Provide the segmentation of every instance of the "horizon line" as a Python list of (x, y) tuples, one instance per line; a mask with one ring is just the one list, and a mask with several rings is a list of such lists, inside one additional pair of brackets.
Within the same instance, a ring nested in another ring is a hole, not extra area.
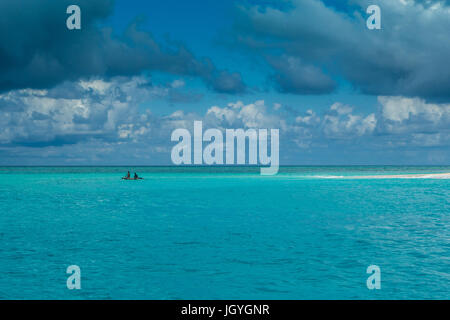
[[(162, 167), (185, 168), (209, 168), (213, 167), (218, 168), (255, 168), (268, 167), (263, 165), (124, 165), (119, 165), (0, 165), (0, 167), (125, 167)], [(279, 165), (280, 168), (285, 167), (359, 167), (383, 167), (381, 166), (390, 167), (400, 167), (398, 166), (407, 167), (443, 167), (450, 166), (450, 164), (303, 164), (299, 165), (294, 164), (290, 165)]]

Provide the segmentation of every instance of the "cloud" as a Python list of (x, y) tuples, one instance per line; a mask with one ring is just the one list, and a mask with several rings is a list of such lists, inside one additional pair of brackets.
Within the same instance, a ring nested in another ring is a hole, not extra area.
[(207, 110), (205, 118), (206, 125), (211, 127), (228, 128), (275, 128), (279, 129), (285, 127), (285, 121), (277, 115), (269, 112), (263, 100), (258, 100), (253, 103), (245, 104), (241, 101), (238, 101), (234, 103), (229, 103), (226, 107), (213, 106)]
[(330, 77), (326, 75), (318, 68), (312, 65), (304, 65), (298, 58), (289, 56), (283, 56), (277, 59), (273, 57), (269, 59), (271, 65), (276, 70), (276, 74), (273, 75), (273, 80), (276, 82), (278, 91), (285, 93), (304, 94), (323, 94), (332, 92), (336, 86), (335, 82)]
[(379, 97), (378, 99), (381, 106), (380, 124), (377, 130), (379, 134), (390, 136), (389, 145), (409, 146), (413, 145), (427, 147), (445, 147), (450, 145), (450, 104), (439, 104), (427, 103), (423, 100), (418, 98), (392, 97)]
[(382, 106), (382, 115), (387, 121), (398, 122), (412, 121), (415, 119), (423, 123), (429, 123), (427, 124), (437, 125), (441, 122), (447, 123), (450, 119), (450, 104), (439, 104), (427, 103), (423, 100), (418, 98), (392, 97), (387, 97), (383, 96), (378, 98), (378, 100)]
[(367, 113), (357, 112), (354, 107), (338, 102), (334, 103), (327, 109), (319, 113), (310, 109), (303, 112), (289, 110), (285, 112), (268, 108), (262, 99), (248, 104), (238, 101), (223, 107), (217, 106), (210, 107), (203, 118), (207, 127), (230, 128), (280, 128), (280, 137), (285, 148), (294, 154), (296, 148), (313, 150), (317, 151), (329, 149), (339, 153), (334, 148), (338, 146), (343, 150), (358, 148), (362, 151), (369, 151), (374, 152), (383, 150), (392, 152), (399, 147), (406, 149), (415, 148), (442, 147), (450, 145), (450, 104), (431, 104), (417, 98), (413, 99), (404, 97), (384, 97), (379, 97), (379, 110)]
[[(280, 58), (284, 63), (272, 65), (279, 74), (275, 79), (282, 90), (302, 94), (310, 92), (311, 84), (307, 78), (311, 78), (313, 84), (312, 88), (322, 88), (325, 93), (333, 88), (332, 83), (319, 70), (327, 70), (331, 76), (337, 76), (350, 82), (363, 93), (374, 95), (399, 95), (409, 97), (418, 97), (442, 102), (450, 99), (450, 66), (447, 61), (450, 54), (450, 9), (444, 2), (434, 1), (421, 1), (381, 0), (377, 2), (382, 12), (382, 30), (372, 30), (366, 29), (366, 9), (373, 1), (356, 0), (344, 5), (337, 5), (330, 1), (323, 2), (318, 0), (291, 0), (291, 8), (280, 8), (268, 5), (262, 7), (255, 5), (239, 6), (235, 26), (237, 43), (265, 56), (280, 52)], [(284, 71), (292, 68), (284, 56), (302, 63), (298, 73), (311, 73), (308, 77)]]
[(279, 128), (288, 140), (297, 139), (296, 133), (320, 143), (328, 141), (348, 141), (360, 137), (370, 137), (373, 141), (382, 139), (391, 139), (389, 143), (394, 145), (396, 140), (404, 144), (430, 134), (440, 134), (440, 141), (444, 143), (449, 132), (450, 116), (450, 105), (426, 103), (423, 99), (379, 96), (380, 110), (366, 114), (354, 112), (354, 107), (337, 102), (320, 113), (309, 109), (300, 113), (279, 107), (270, 109), (262, 99), (246, 104), (241, 101), (230, 103), (225, 106), (211, 106), (204, 114), (186, 113), (181, 109), (167, 116), (154, 116), (149, 109), (140, 110), (139, 105), (157, 98), (170, 97), (174, 86), (180, 88), (182, 82), (173, 83), (169, 86), (153, 86), (148, 78), (140, 77), (117, 77), (107, 80), (97, 79), (67, 83), (49, 90), (38, 90), (26, 89), (0, 94), (0, 108), (3, 112), (0, 121), (0, 144), (35, 146), (73, 144), (92, 139), (102, 140), (108, 142), (148, 140), (166, 142), (162, 137), (170, 130), (177, 127), (189, 128), (195, 120), (203, 120), (206, 127), (231, 128)]
[[(239, 74), (218, 69), (209, 58), (198, 59), (184, 46), (178, 43), (158, 43), (150, 33), (140, 29), (142, 19), (137, 19), (131, 23), (122, 35), (116, 35), (112, 29), (100, 26), (104, 20), (112, 14), (114, 7), (114, 0), (43, 0), (39, 1), (29, 0), (18, 1), (5, 0), (0, 3), (0, 28), (10, 32), (3, 32), (0, 37), (0, 91), (29, 88), (36, 89), (46, 89), (66, 81), (76, 81), (83, 78), (139, 75), (144, 71), (160, 71), (185, 76), (193, 76), (202, 79), (207, 86), (218, 92), (225, 93), (241, 93), (245, 91), (245, 86)], [(80, 5), (82, 12), (82, 30), (68, 30), (65, 25), (66, 9), (71, 4)]]
[[(255, 128), (280, 129), (281, 154), (292, 163), (319, 161), (326, 163), (343, 160), (354, 161), (361, 158), (370, 163), (376, 155), (379, 164), (386, 159), (404, 159), (398, 155), (414, 153), (417, 160), (429, 159), (429, 163), (444, 162), (450, 159), (450, 105), (429, 103), (422, 99), (402, 97), (379, 96), (379, 109), (371, 112), (363, 112), (350, 105), (338, 102), (321, 111), (309, 109), (302, 111), (277, 104), (276, 108), (260, 99), (249, 103), (237, 101), (222, 105), (213, 105), (202, 113), (187, 113), (181, 109), (166, 115), (155, 115), (148, 109), (143, 110), (140, 105), (162, 97), (168, 98), (173, 90), (182, 90), (182, 82), (159, 86), (153, 85), (148, 78), (142, 76), (84, 80), (64, 83), (51, 89), (42, 90), (22, 89), (0, 94), (0, 108), (2, 112), (0, 119), (0, 143), (1, 163), (44, 164), (99, 164), (138, 163), (156, 164), (169, 163), (171, 146), (170, 135), (175, 128), (192, 129), (194, 120), (202, 120), (205, 128)], [(339, 158), (346, 154), (348, 158)]]
[(352, 114), (353, 109), (350, 107), (339, 103), (335, 103), (330, 108), (327, 114), (324, 115), (322, 127), (326, 136), (332, 139), (340, 138), (343, 139), (352, 139), (367, 134), (371, 134), (377, 126), (377, 120), (374, 113), (372, 113), (366, 116), (356, 115)]
[(155, 87), (150, 84), (148, 79), (141, 77), (134, 77), (130, 78), (116, 77), (108, 81), (96, 79), (89, 81), (82, 80), (77, 82), (66, 83), (49, 90), (38, 90), (26, 89), (11, 91), (0, 95), (0, 109), (2, 113), (0, 120), (0, 143), (5, 144), (34, 146), (72, 144), (95, 138), (108, 142), (124, 137), (124, 133), (127, 127), (128, 133), (127, 138), (134, 137), (148, 132), (151, 121), (151, 113), (140, 114), (138, 108), (140, 103), (169, 94), (165, 87)]
[(410, 3), (411, 4), (415, 3), (423, 5), (425, 7), (430, 7), (435, 6), (433, 7), (440, 6), (450, 6), (450, 0), (405, 0), (406, 3)]
[(229, 94), (238, 93), (245, 93), (246, 87), (243, 82), (240, 74), (236, 72), (234, 73), (230, 73), (225, 71), (221, 71), (213, 75), (211, 79), (211, 83), (212, 88), (218, 92), (225, 93), (231, 93)]
[(320, 117), (312, 110), (310, 109), (306, 111), (306, 114), (302, 116), (298, 116), (295, 118), (295, 122), (300, 124), (308, 126), (312, 126), (317, 125), (320, 121)]

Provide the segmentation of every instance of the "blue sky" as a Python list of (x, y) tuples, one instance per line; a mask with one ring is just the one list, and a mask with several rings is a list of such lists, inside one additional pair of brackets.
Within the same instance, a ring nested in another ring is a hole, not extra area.
[[(85, 165), (170, 164), (171, 130), (180, 127), (190, 128), (195, 120), (202, 120), (206, 126), (223, 128), (280, 128), (280, 164), (450, 164), (450, 67), (447, 60), (450, 55), (450, 11), (448, 1), (378, 0), (382, 15), (382, 30), (366, 29), (367, 8), (373, 1), (360, 0), (206, 1), (100, 0), (22, 1), (4, 0), (0, 5), (0, 29), (9, 30), (0, 36), (0, 165)], [(67, 30), (65, 9), (70, 3), (79, 5), (82, 12), (82, 30)]]

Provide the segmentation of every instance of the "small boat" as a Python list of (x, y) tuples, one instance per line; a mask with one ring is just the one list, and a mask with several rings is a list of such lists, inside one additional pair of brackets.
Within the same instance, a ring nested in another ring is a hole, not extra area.
[(134, 178), (128, 177), (130, 178), (126, 177), (122, 177), (123, 180), (142, 180), (145, 179), (140, 177), (136, 178)]

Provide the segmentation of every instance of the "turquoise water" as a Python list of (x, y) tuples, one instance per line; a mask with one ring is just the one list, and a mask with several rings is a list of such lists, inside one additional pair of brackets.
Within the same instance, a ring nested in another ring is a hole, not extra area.
[[(368, 299), (450, 299), (450, 179), (350, 179), (355, 175), (364, 175), (450, 172), (450, 167), (284, 167), (277, 176), (260, 176), (257, 168), (197, 168), (165, 167), (129, 168), (146, 178), (141, 181), (124, 181), (120, 179), (128, 168), (104, 167), (100, 168), (83, 167), (0, 168), (0, 299)], [(68, 290), (66, 286), (66, 267), (74, 264), (81, 267), (81, 290)], [(366, 268), (373, 263), (381, 268), (381, 290), (368, 290)], [(351, 177), (346, 179), (326, 179), (331, 175)]]

